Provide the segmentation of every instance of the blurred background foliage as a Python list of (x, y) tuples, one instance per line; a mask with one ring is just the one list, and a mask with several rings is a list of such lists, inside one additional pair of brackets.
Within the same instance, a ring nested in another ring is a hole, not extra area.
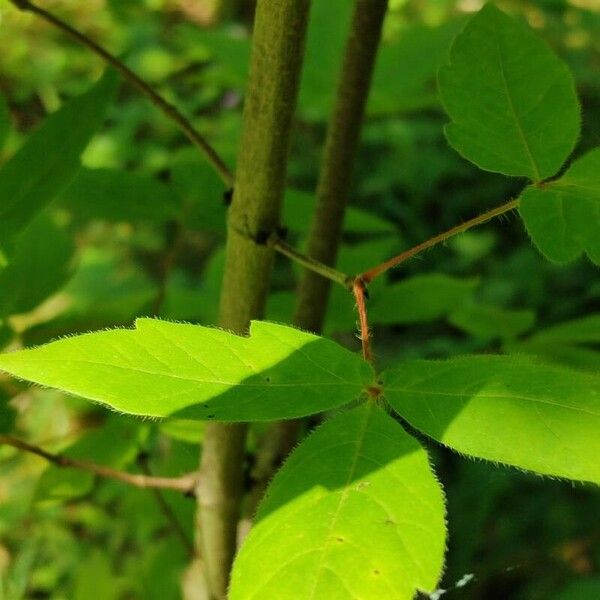
[[(131, 323), (136, 316), (151, 315), (192, 322), (215, 324), (223, 262), (225, 208), (222, 183), (198, 154), (154, 107), (123, 83), (105, 125), (84, 152), (82, 169), (69, 187), (24, 234), (9, 265), (0, 270), (0, 346), (6, 349), (43, 342), (68, 334)], [(565, 267), (547, 263), (529, 243), (515, 215), (463, 235), (394, 271), (387, 282), (373, 286), (370, 308), (380, 365), (402, 357), (444, 357), (465, 352), (521, 352), (586, 370), (598, 370), (600, 353), (600, 283), (591, 264), (581, 261)], [(436, 96), (435, 73), (467, 14), (480, 8), (480, 0), (391, 0), (353, 187), (339, 267), (354, 273), (506, 200), (519, 191), (524, 182), (477, 170), (449, 148), (443, 137), (444, 116)], [(181, 597), (182, 584), (192, 591), (197, 571), (189, 567), (188, 544), (167, 519), (152, 493), (49, 466), (40, 460), (0, 448), (0, 598), (104, 599)], [(447, 492), (450, 541), (444, 587), (448, 598), (591, 600), (600, 598), (600, 531), (598, 493), (587, 486), (545, 479), (457, 457), (426, 442)], [(250, 44), (252, 1), (180, 0), (48, 0), (41, 3), (113, 51), (185, 113), (234, 167)], [(196, 469), (202, 427), (185, 421), (141, 422), (112, 414), (70, 397), (1, 379), (0, 384), (0, 432), (12, 432), (46, 448), (120, 468), (175, 475)], [(70, 97), (87, 90), (105, 68), (97, 58), (39, 20), (0, 0), (0, 162), (10, 157), (42, 119)], [(289, 227), (291, 241), (301, 247), (306, 239), (327, 118), (330, 112), (351, 5), (350, 0), (314, 0), (302, 87), (291, 157), (284, 223)], [(505, 0), (497, 4), (538, 31), (573, 70), (582, 104), (584, 129), (575, 155), (600, 144), (600, 5), (597, 0)], [(299, 270), (278, 257), (268, 317), (285, 323), (291, 319)], [(356, 349), (354, 305), (344, 291), (334, 290), (326, 333)], [(188, 536), (192, 530), (194, 501), (168, 492), (166, 500)], [(255, 448), (265, 430), (255, 426), (248, 445), (247, 470), (250, 481)]]

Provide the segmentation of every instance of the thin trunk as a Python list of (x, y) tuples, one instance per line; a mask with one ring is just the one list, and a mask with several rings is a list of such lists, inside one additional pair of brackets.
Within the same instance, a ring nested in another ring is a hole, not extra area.
[[(233, 199), (229, 212), (225, 271), (220, 310), (220, 325), (241, 334), (246, 333), (251, 319), (260, 318), (264, 310), (273, 261), (273, 250), (258, 243), (261, 237), (278, 228), (285, 180), (291, 125), (296, 103), (310, 0), (259, 0), (256, 11), (249, 82), (244, 108), (243, 127)], [(199, 490), (199, 514), (197, 532), (210, 592), (213, 598), (224, 598), (236, 545), (236, 536), (242, 493), (242, 469), (246, 430), (246, 426), (211, 423), (205, 429), (201, 462), (202, 485)]]
[[(328, 128), (323, 159), (317, 190), (317, 201), (310, 234), (307, 255), (333, 267), (336, 260), (352, 173), (360, 138), (360, 134), (388, 0), (356, 0), (333, 112)], [(273, 423), (266, 435), (266, 445), (254, 472), (256, 484), (251, 503), (251, 511), (260, 498), (275, 468), (294, 445), (299, 431), (300, 420)], [(318, 334), (322, 329), (327, 307), (331, 282), (314, 272), (305, 271), (299, 287), (294, 323), (298, 327)], [(277, 440), (280, 445), (275, 449), (271, 440)]]
[[(328, 265), (335, 265), (342, 228), (347, 198), (350, 190), (351, 178), (360, 139), (360, 134), (388, 0), (357, 0), (355, 6), (333, 113), (328, 129), (322, 166), (317, 189), (317, 202), (311, 228), (307, 254)], [(299, 288), (294, 323), (303, 328), (318, 333), (322, 328), (327, 308), (331, 282), (313, 272), (305, 271)]]

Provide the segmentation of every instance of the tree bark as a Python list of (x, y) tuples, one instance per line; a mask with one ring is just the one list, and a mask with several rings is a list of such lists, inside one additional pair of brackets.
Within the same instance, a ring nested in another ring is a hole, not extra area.
[[(229, 212), (225, 270), (220, 307), (220, 325), (239, 334), (247, 333), (250, 320), (263, 316), (273, 262), (273, 250), (259, 242), (278, 227), (285, 182), (290, 133), (297, 98), (310, 0), (259, 0), (256, 10), (249, 81), (244, 108), (243, 125), (233, 199)], [(225, 598), (231, 565), (234, 557), (241, 499), (243, 494), (242, 468), (245, 446), (246, 426), (212, 423), (205, 428), (201, 461), (201, 481), (197, 533), (210, 593), (214, 599)]]

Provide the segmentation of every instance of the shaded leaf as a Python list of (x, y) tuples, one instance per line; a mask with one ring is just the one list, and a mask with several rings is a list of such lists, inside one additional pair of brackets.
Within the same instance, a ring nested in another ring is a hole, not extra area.
[(3, 147), (11, 128), (11, 121), (9, 109), (7, 104), (3, 96), (0, 96), (0, 152)]
[(528, 187), (521, 196), (519, 210), (529, 234), (539, 251), (549, 259), (561, 263), (570, 262), (586, 252), (593, 262), (600, 265), (600, 148), (596, 148), (574, 162), (562, 177), (541, 187)]
[(179, 199), (168, 186), (147, 175), (114, 169), (92, 169), (82, 168), (61, 196), (61, 203), (72, 211), (77, 219), (102, 219), (112, 221), (134, 221), (138, 220), (161, 221), (177, 217), (181, 211)]
[(513, 338), (527, 331), (534, 325), (536, 316), (532, 310), (514, 310), (506, 309), (495, 306), (476, 303), (467, 303), (456, 308), (448, 317), (449, 322), (456, 327), (474, 336), (484, 338)]
[(442, 101), (451, 121), (446, 127), (447, 140), (464, 157), (486, 170), (517, 176), (523, 176), (537, 182), (552, 176), (558, 171), (573, 149), (579, 133), (580, 124), (579, 105), (572, 76), (566, 66), (531, 30), (507, 16), (489, 2), (470, 19), (462, 33), (457, 36), (450, 51), (450, 64), (441, 68), (439, 74), (439, 88)]
[(425, 451), (403, 428), (378, 407), (369, 403), (331, 418), (298, 446), (271, 484), (257, 514), (256, 521), (235, 562), (230, 593), (231, 600), (310, 598), (412, 599), (416, 589), (432, 592), (441, 574), (445, 542), (444, 503), (441, 489), (430, 469)]
[(385, 396), (396, 412), (416, 428), (446, 445), (462, 453), (550, 475), (600, 483), (600, 435), (600, 377), (562, 368), (535, 363), (523, 357), (473, 356), (443, 361), (408, 361), (385, 374)]
[(372, 324), (407, 324), (430, 321), (440, 318), (467, 301), (472, 295), (478, 284), (478, 279), (461, 279), (437, 273), (417, 275), (383, 288), (379, 294), (373, 294), (373, 299), (369, 306), (369, 319)]
[(176, 416), (186, 418), (234, 421), (269, 420), (298, 417), (338, 407), (356, 398), (373, 373), (359, 356), (330, 341), (292, 328), (265, 322), (253, 322), (249, 337), (237, 336), (222, 330), (193, 325), (171, 323), (150, 319), (138, 319), (135, 330), (121, 329), (87, 334), (57, 341), (37, 348), (0, 355), (0, 368), (16, 376), (103, 403), (121, 412), (154, 417)]
[(25, 228), (14, 246), (12, 259), (8, 266), (0, 272), (0, 316), (28, 312), (64, 285), (71, 273), (71, 265), (74, 252), (74, 244), (68, 233), (54, 222), (47, 214), (42, 213)]
[(58, 111), (46, 119), (38, 129), (30, 136), (22, 147), (0, 170), (0, 247), (6, 250), (27, 224), (65, 188), (75, 175), (79, 167), (79, 157), (93, 135), (103, 122), (105, 111), (114, 94), (118, 80), (114, 72), (108, 71), (106, 75), (86, 93), (71, 100)]

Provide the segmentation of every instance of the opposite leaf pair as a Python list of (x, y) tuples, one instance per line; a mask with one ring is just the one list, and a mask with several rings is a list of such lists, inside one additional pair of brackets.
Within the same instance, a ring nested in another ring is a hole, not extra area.
[[(297, 448), (274, 480), (259, 511), (256, 524), (235, 564), (231, 598), (274, 597), (272, 591), (294, 590), (305, 597), (340, 597), (345, 593), (359, 597), (411, 598), (415, 589), (432, 590), (441, 572), (445, 542), (443, 494), (429, 467), (425, 450), (380, 406), (383, 398), (406, 421), (432, 438), (463, 453), (543, 473), (600, 483), (600, 441), (596, 433), (600, 426), (600, 377), (534, 363), (522, 358), (495, 356), (469, 356), (445, 361), (406, 361), (381, 374), (382, 397), (332, 417)], [(119, 411), (146, 416), (239, 421), (260, 421), (304, 416), (341, 407), (355, 401), (375, 380), (374, 370), (357, 355), (330, 341), (286, 326), (253, 321), (250, 337), (244, 338), (213, 328), (141, 318), (135, 330), (111, 330), (64, 339), (43, 346), (0, 356), (0, 368), (17, 376), (101, 402)]]

